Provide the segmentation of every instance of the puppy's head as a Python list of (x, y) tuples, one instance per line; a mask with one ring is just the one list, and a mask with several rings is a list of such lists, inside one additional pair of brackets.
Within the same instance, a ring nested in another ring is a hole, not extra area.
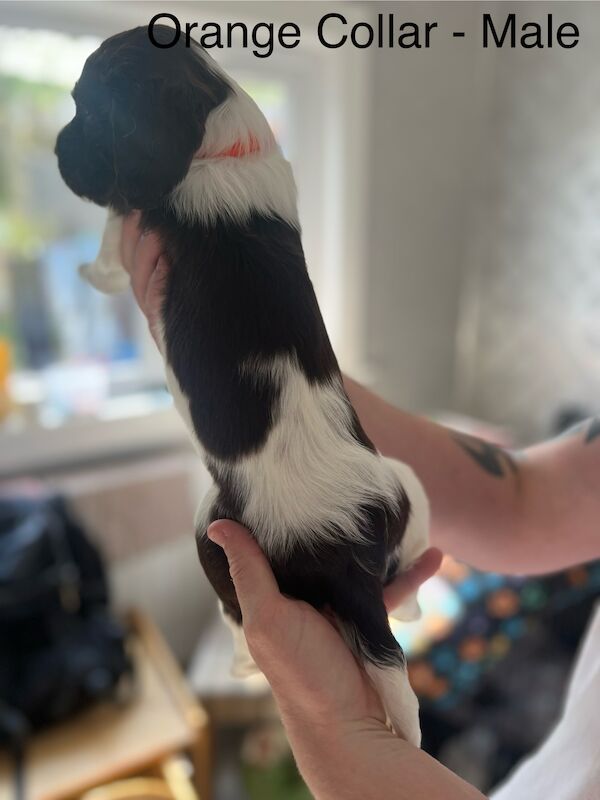
[[(184, 178), (194, 154), (201, 144), (208, 114), (225, 100), (231, 90), (227, 82), (210, 68), (208, 58), (199, 47), (187, 48), (181, 43), (165, 50), (151, 44), (146, 27), (140, 27), (108, 38), (87, 60), (80, 78), (73, 91), (77, 113), (59, 134), (55, 149), (61, 174), (68, 186), (77, 194), (103, 206), (111, 206), (119, 213), (155, 207)], [(154, 39), (167, 43), (173, 40), (173, 31), (165, 26), (154, 26)]]

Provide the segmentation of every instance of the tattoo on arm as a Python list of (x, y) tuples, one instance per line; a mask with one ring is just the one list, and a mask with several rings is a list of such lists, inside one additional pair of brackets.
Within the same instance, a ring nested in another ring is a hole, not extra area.
[(588, 444), (600, 436), (600, 417), (595, 417), (580, 423), (560, 434), (560, 437), (574, 437), (583, 432), (584, 444)]
[(518, 469), (515, 460), (511, 454), (502, 448), (496, 445), (465, 434), (455, 432), (451, 435), (457, 443), (464, 449), (479, 466), (489, 474), (498, 478), (503, 478), (511, 473), (516, 474)]
[(600, 437), (600, 417), (595, 417), (590, 420), (587, 429), (585, 437), (585, 443), (587, 444), (591, 442), (598, 437)]
[[(511, 474), (518, 475), (518, 468), (515, 455), (496, 445), (466, 434), (451, 432), (452, 437), (462, 448), (481, 468), (494, 477), (503, 478)], [(560, 436), (574, 436), (583, 433), (584, 444), (589, 444), (600, 437), (600, 416), (590, 419), (577, 425)], [(518, 457), (522, 457), (519, 452)]]

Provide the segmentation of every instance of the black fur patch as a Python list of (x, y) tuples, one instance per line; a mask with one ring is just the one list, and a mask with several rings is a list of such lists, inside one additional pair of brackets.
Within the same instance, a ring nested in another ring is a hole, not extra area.
[(281, 219), (267, 219), (256, 215), (245, 225), (222, 221), (210, 226), (182, 224), (173, 212), (163, 210), (145, 215), (144, 224), (158, 232), (164, 244), (170, 268), (163, 309), (163, 321), (168, 360), (182, 389), (189, 399), (193, 423), (199, 439), (210, 454), (221, 459), (233, 459), (257, 451), (264, 443), (274, 419), (278, 388), (268, 375), (241, 368), (256, 358), (261, 364), (277, 356), (294, 355), (309, 380), (322, 381), (339, 373), (306, 268), (299, 232)]
[[(287, 596), (305, 600), (318, 610), (331, 609), (343, 624), (360, 636), (361, 652), (373, 663), (380, 666), (400, 665), (404, 663), (403, 653), (390, 630), (383, 601), (383, 588), (388, 578), (385, 567), (387, 554), (391, 546), (398, 544), (407, 522), (410, 505), (405, 495), (401, 492), (397, 513), (375, 505), (363, 509), (366, 521), (363, 531), (366, 540), (364, 544), (349, 543), (341, 531), (337, 544), (323, 543), (316, 549), (297, 547), (290, 559), (271, 559), (271, 564), (281, 592)], [(227, 560), (221, 548), (208, 539), (204, 530), (198, 530), (196, 538), (200, 561), (227, 614), (240, 625), (242, 616), (230, 575)], [(222, 518), (235, 518), (222, 500), (218, 500), (212, 510), (210, 521)]]

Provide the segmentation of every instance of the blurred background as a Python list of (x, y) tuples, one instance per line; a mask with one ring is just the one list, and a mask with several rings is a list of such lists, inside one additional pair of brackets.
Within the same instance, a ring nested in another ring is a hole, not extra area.
[[(307, 260), (332, 340), (343, 368), (399, 406), (506, 445), (523, 446), (600, 411), (600, 75), (596, 45), (600, 38), (599, 3), (519, 3), (519, 19), (573, 21), (583, 34), (575, 50), (484, 50), (481, 46), (481, 13), (505, 17), (503, 3), (155, 3), (139, 2), (0, 2), (0, 489), (7, 503), (20, 500), (4, 517), (6, 536), (37, 514), (39, 535), (51, 519), (75, 527), (102, 555), (102, 598), (130, 639), (114, 678), (126, 672), (138, 691), (122, 708), (97, 706), (42, 729), (29, 746), (31, 797), (75, 798), (97, 786), (127, 779), (145, 775), (140, 796), (181, 791), (192, 762), (199, 796), (230, 800), (307, 797), (291, 761), (264, 681), (238, 682), (227, 675), (231, 645), (195, 555), (192, 513), (209, 480), (192, 452), (164, 386), (160, 362), (131, 296), (104, 297), (79, 280), (76, 267), (98, 251), (105, 213), (73, 196), (60, 180), (53, 151), (56, 134), (74, 113), (70, 92), (86, 58), (105, 37), (169, 10), (183, 21), (297, 22), (303, 30), (301, 46), (260, 59), (238, 46), (211, 53), (259, 103), (296, 171)], [(526, 580), (479, 574), (449, 559), (423, 591), (424, 620), (396, 630), (411, 659), (412, 679), (421, 697), (426, 748), (485, 791), (543, 736), (559, 712), (561, 692), (591, 605), (600, 588), (600, 567), (595, 564), (543, 579)], [(318, 18), (335, 10), (352, 23), (394, 13), (396, 21), (439, 22), (429, 50), (325, 49), (315, 39)], [(0, 765), (0, 786), (14, 778), (10, 747)], [(9, 617), (0, 592), (0, 632)], [(465, 30), (465, 39), (452, 39), (451, 30)]]

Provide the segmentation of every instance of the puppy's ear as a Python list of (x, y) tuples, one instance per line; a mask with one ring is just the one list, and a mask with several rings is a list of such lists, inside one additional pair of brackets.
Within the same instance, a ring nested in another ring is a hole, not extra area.
[(110, 113), (115, 194), (123, 210), (153, 208), (185, 176), (194, 153), (202, 140), (205, 116), (201, 108), (199, 112), (177, 87), (164, 87), (157, 83), (153, 86), (146, 84), (136, 98), (116, 99)]
[[(154, 208), (186, 175), (195, 152), (201, 146), (208, 114), (226, 99), (231, 89), (224, 79), (211, 70), (198, 50), (177, 48), (170, 50), (157, 49), (145, 41), (143, 59), (137, 46), (135, 54), (125, 48), (113, 56), (114, 72), (110, 79), (111, 89), (110, 129), (115, 187), (119, 210)], [(131, 61), (135, 61), (135, 77), (131, 69)], [(118, 68), (122, 58), (123, 69)]]

